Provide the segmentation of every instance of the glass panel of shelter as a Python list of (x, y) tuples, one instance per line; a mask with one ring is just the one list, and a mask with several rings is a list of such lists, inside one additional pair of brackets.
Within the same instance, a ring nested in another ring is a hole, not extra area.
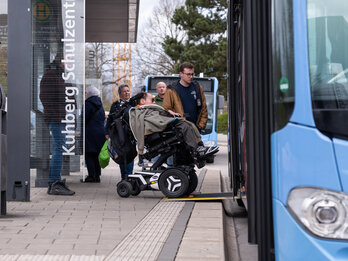
[[(63, 156), (62, 175), (68, 175), (72, 172), (84, 172), (81, 166), (83, 151), (83, 113), (85, 74), (85, 22), (84, 18), (85, 0), (32, 0), (32, 80), (31, 136), (31, 147), (30, 151), (31, 163), (31, 171), (35, 178), (35, 186), (43, 187), (47, 185), (52, 154), (55, 150)], [(52, 125), (59, 126), (59, 136), (63, 142), (57, 146), (53, 141)]]
[(8, 33), (8, 26), (7, 17), (8, 19), (7, 1), (2, 1), (0, 7), (0, 82), (1, 86), (5, 91), (6, 95), (7, 93), (7, 53)]

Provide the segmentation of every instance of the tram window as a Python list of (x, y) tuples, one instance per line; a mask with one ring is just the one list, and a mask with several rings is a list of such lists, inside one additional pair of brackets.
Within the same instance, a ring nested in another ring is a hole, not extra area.
[(294, 69), (293, 24), (292, 0), (280, 1), (275, 0), (273, 3), (274, 8), (273, 9), (272, 21), (273, 27), (272, 42), (273, 64), (273, 82), (274, 98), (273, 102), (274, 106), (274, 131), (281, 129), (287, 124), (292, 114), (294, 106)]
[[(213, 116), (214, 110), (213, 106), (214, 100), (214, 80), (210, 78), (206, 78), (196, 77), (193, 79), (196, 80), (202, 87), (205, 94), (208, 113), (208, 119), (206, 127), (202, 132), (204, 135), (212, 133), (213, 129)], [(149, 79), (148, 87), (148, 91), (154, 93), (155, 95), (156, 87), (156, 86), (158, 82), (162, 82), (166, 83), (167, 86), (170, 85), (174, 84), (181, 78), (177, 76), (151, 76)]]
[(348, 42), (348, 2), (345, 0), (334, 0), (330, 1), (318, 0), (308, 0), (308, 39), (311, 91), (314, 116), (317, 128), (329, 133), (333, 136), (339, 135), (348, 136), (348, 128), (347, 124), (340, 124), (346, 122), (348, 115), (348, 52), (347, 48)]

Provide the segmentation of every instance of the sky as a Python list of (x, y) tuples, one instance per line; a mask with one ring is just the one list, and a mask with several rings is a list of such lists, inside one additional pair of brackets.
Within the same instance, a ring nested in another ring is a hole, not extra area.
[(156, 6), (157, 6), (160, 1), (161, 0), (140, 0), (139, 19), (138, 29), (142, 28), (146, 20), (152, 13), (153, 8)]
[(0, 6), (0, 14), (7, 14), (7, 1), (3, 2), (5, 1), (1, 1)]

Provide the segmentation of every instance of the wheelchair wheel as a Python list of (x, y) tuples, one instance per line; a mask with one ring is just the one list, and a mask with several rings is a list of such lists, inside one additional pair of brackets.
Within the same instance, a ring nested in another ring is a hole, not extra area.
[(194, 170), (190, 171), (188, 176), (189, 180), (189, 185), (186, 193), (184, 194), (189, 195), (193, 192), (194, 192), (198, 184), (198, 178)]
[(168, 169), (161, 174), (159, 180), (159, 188), (162, 192), (163, 194), (169, 198), (181, 197), (182, 196), (186, 193), (189, 186), (189, 180), (186, 174), (181, 171), (181, 170), (173, 168), (169, 169)]
[(130, 182), (126, 181), (122, 181), (117, 184), (117, 192), (120, 197), (129, 197), (132, 191), (132, 186)]
[(132, 188), (131, 195), (136, 196), (140, 194), (141, 190), (137, 182), (135, 181), (133, 182), (132, 183)]

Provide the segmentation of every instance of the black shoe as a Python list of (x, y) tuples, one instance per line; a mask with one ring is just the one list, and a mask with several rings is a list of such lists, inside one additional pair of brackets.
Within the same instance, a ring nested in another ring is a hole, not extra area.
[(214, 154), (218, 152), (219, 151), (219, 147), (215, 146), (210, 146), (209, 148), (208, 146), (207, 152), (206, 150), (205, 156), (209, 156)]
[(196, 154), (199, 158), (199, 156), (203, 156), (207, 150), (207, 148), (203, 146), (198, 146), (195, 151)]
[[(50, 184), (49, 182), (48, 187), (47, 194), (50, 194), (50, 191), (53, 183)], [(66, 179), (65, 178), (60, 181), (65, 184), (66, 183)]]
[(75, 192), (71, 190), (66, 186), (65, 181), (55, 181), (51, 186), (51, 188), (47, 193), (51, 195), (68, 195), (70, 196), (75, 194)]
[(196, 157), (202, 159), (214, 154), (218, 152), (219, 151), (219, 147), (215, 146), (208, 147), (202, 146), (198, 146), (195, 151)]
[(97, 178), (91, 176), (87, 176), (83, 182), (83, 179), (80, 179), (80, 182), (83, 183), (100, 183), (100, 179), (99, 175)]

